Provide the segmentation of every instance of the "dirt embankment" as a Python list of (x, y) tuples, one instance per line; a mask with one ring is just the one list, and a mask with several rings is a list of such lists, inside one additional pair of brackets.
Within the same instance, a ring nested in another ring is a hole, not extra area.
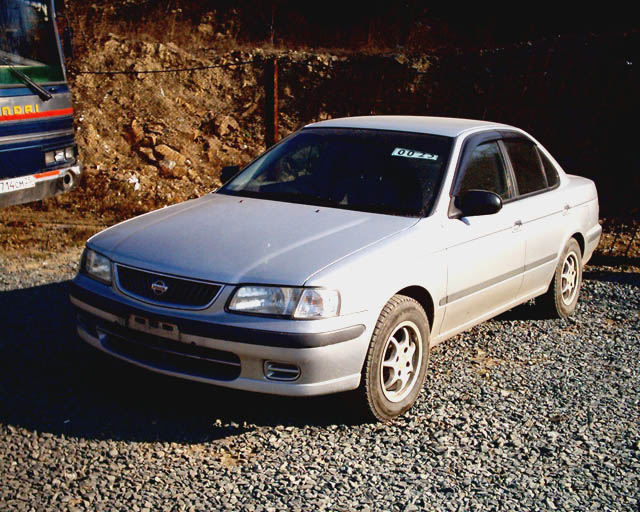
[[(189, 72), (106, 75), (76, 74), (72, 84), (76, 100), (77, 122), (77, 137), (86, 173), (82, 200), (90, 210), (137, 213), (206, 193), (219, 184), (217, 178), (221, 165), (245, 163), (261, 150), (260, 123), (250, 117), (251, 110), (256, 110), (260, 97), (256, 91), (258, 78), (254, 70), (245, 66), (241, 68), (221, 68)], [(195, 55), (171, 43), (132, 42), (112, 34), (104, 45), (103, 53), (88, 57), (80, 69), (119, 70), (160, 70), (224, 64), (238, 60), (251, 60), (242, 54), (220, 59)]]
[[(254, 49), (224, 53), (209, 49), (180, 47), (175, 42), (144, 41), (144, 34), (131, 39), (110, 32), (99, 44), (101, 51), (84, 54), (74, 62), (71, 84), (75, 98), (77, 137), (86, 177), (81, 190), (58, 203), (72, 202), (86, 210), (125, 216), (202, 195), (219, 185), (218, 176), (223, 165), (245, 164), (264, 150), (264, 60), (277, 55), (279, 62), (279, 132), (282, 137), (304, 123), (341, 114), (358, 113), (355, 82), (378, 91), (385, 81), (376, 73), (387, 72), (389, 97), (415, 91), (421, 79), (418, 73), (430, 64), (426, 58), (409, 61), (402, 56), (354, 57), (325, 53)], [(200, 67), (213, 68), (160, 73), (92, 74), (85, 71), (164, 71)], [(201, 24), (196, 28), (199, 35), (214, 33), (214, 25)], [(344, 71), (352, 67), (354, 75)]]

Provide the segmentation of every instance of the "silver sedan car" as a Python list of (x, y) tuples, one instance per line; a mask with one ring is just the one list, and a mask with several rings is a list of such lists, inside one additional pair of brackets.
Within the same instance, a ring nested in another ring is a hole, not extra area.
[(386, 421), (410, 409), (423, 387), (432, 346), (532, 298), (548, 314), (563, 318), (574, 313), (580, 290), (583, 264), (590, 258), (600, 238), (597, 192), (592, 180), (566, 174), (545, 148), (526, 132), (511, 126), (481, 121), (430, 117), (374, 116), (330, 120), (310, 125), (283, 140), (242, 169), (225, 169), (226, 184), (212, 194), (134, 218), (100, 232), (89, 240), (69, 295), (77, 313), (77, 331), (83, 340), (102, 351), (139, 366), (165, 374), (243, 390), (293, 396), (305, 396), (355, 390), (367, 415)]

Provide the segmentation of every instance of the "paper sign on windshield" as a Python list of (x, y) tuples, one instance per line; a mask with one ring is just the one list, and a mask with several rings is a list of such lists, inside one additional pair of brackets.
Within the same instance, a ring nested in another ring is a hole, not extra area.
[(392, 153), (392, 156), (397, 156), (409, 158), (415, 158), (435, 161), (438, 159), (438, 155), (435, 155), (415, 150), (408, 149), (402, 148), (395, 148)]

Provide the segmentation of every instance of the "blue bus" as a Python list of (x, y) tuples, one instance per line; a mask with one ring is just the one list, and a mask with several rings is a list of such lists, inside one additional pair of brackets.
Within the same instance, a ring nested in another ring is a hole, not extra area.
[(34, 201), (68, 191), (76, 186), (82, 173), (73, 132), (73, 112), (71, 95), (67, 81), (53, 0), (0, 0), (0, 207)]

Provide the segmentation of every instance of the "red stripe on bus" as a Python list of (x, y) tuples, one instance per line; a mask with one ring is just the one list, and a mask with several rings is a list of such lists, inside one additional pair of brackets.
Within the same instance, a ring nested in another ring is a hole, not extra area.
[(41, 112), (3, 116), (0, 116), (0, 121), (13, 121), (30, 119), (61, 116), (73, 114), (73, 110), (71, 107), (66, 109), (52, 110)]
[(55, 171), (50, 171), (42, 173), (34, 174), (34, 177), (37, 179), (43, 178), (51, 176), (58, 175), (60, 171), (58, 170), (53, 170)]

